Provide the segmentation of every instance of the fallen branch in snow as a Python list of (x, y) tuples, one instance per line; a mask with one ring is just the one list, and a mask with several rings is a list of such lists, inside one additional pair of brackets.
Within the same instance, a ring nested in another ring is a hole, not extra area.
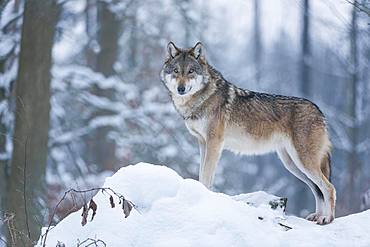
[[(42, 236), (43, 247), (46, 247), (46, 242), (47, 236), (51, 228), (52, 221), (56, 213), (59, 206), (66, 198), (69, 194), (74, 193), (85, 194), (91, 192), (101, 191), (103, 194), (106, 193), (109, 195), (109, 202), (112, 208), (116, 207), (115, 206), (114, 200), (113, 196), (117, 197), (120, 205), (122, 205), (122, 209), (126, 219), (130, 214), (133, 207), (140, 213), (137, 208), (132, 202), (128, 200), (122, 195), (116, 192), (112, 189), (108, 187), (102, 187), (100, 188), (95, 188), (84, 190), (69, 189), (69, 190), (65, 192), (63, 196), (56, 205), (50, 218), (48, 226), (45, 232)], [(81, 224), (84, 226), (87, 222), (88, 213), (90, 209), (94, 212), (93, 213), (90, 221), (92, 221), (96, 213), (97, 209), (97, 204), (91, 199), (88, 206), (86, 202), (83, 207), (82, 218)], [(95, 243), (95, 247), (97, 242), (101, 242), (105, 244), (102, 240), (93, 240), (96, 242), (89, 243), (88, 247), (89, 246)], [(91, 240), (93, 239), (88, 239), (84, 241)]]
[(280, 198), (278, 199), (277, 199), (269, 201), (269, 205), (270, 205), (272, 209), (276, 209), (279, 208), (283, 210), (284, 213), (286, 208), (287, 202), (288, 198)]
[[(280, 222), (278, 222), (278, 226), (279, 225), (286, 231), (293, 229), (293, 228), (287, 225), (283, 224)], [(264, 220), (264, 218), (260, 216), (258, 216), (259, 221), (260, 220)]]
[(79, 247), (83, 245), (83, 244), (87, 244), (83, 246), (85, 246), (85, 247), (94, 245), (95, 246), (100, 246), (97, 244), (101, 243), (103, 246), (107, 246), (105, 242), (104, 241), (99, 239), (95, 240), (96, 239), (87, 238), (87, 239), (81, 242), (78, 242), (77, 247)]
[(280, 223), (278, 223), (279, 225), (283, 227), (286, 231), (293, 229), (293, 228), (284, 224)]
[(234, 200), (239, 201), (245, 202), (246, 204), (257, 207), (263, 204), (268, 205), (272, 208), (271, 209), (280, 211), (285, 212), (285, 211), (287, 204), (288, 199), (284, 197), (280, 197), (268, 194), (268, 193), (261, 191), (257, 191), (259, 192), (255, 192), (246, 194), (242, 194), (234, 196), (233, 197)]

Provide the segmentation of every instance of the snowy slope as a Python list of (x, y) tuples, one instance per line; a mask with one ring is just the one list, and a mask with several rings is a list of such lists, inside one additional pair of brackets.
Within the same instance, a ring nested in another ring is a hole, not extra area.
[[(99, 193), (93, 198), (98, 206), (97, 213), (93, 221), (89, 221), (85, 226), (81, 226), (81, 211), (71, 214), (50, 231), (47, 238), (47, 246), (56, 246), (59, 241), (67, 246), (74, 246), (88, 238), (105, 241), (106, 246), (176, 246), (180, 247), (197, 246), (321, 246), (370, 246), (370, 210), (358, 214), (336, 219), (332, 224), (325, 226), (320, 226), (300, 218), (284, 215), (281, 211), (273, 210), (266, 204), (261, 203), (260, 194), (264, 197), (266, 193), (257, 193), (252, 196), (244, 195), (233, 197), (220, 193), (211, 192), (198, 182), (190, 179), (184, 179), (167, 167), (143, 163), (122, 168), (114, 175), (106, 180), (104, 187), (109, 187), (123, 195), (137, 206), (138, 210), (133, 209), (128, 217), (124, 218), (122, 209), (116, 201), (116, 208), (111, 208), (108, 194)], [(245, 200), (252, 199), (258, 202), (254, 206), (245, 204)], [(293, 228), (288, 230), (279, 223)]]

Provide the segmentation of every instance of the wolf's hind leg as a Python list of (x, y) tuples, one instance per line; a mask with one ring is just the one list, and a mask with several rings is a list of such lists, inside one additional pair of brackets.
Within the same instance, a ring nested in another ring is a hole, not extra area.
[(308, 170), (310, 169), (305, 168), (306, 173), (308, 177), (314, 181), (323, 193), (325, 203), (324, 214), (318, 217), (317, 222), (318, 224), (322, 225), (330, 223), (334, 220), (335, 214), (335, 189), (333, 185), (332, 185), (321, 171), (319, 168), (317, 171)]
[(315, 199), (316, 208), (315, 213), (310, 214), (307, 218), (308, 220), (315, 221), (323, 214), (324, 202), (323, 194), (322, 193), (318, 186), (309, 179), (296, 165), (290, 156), (285, 148), (280, 148), (277, 152), (280, 159), (284, 165), (285, 168), (295, 176), (303, 182), (308, 185), (312, 192), (313, 192)]
[(317, 178), (317, 182), (320, 183), (320, 187), (323, 192), (325, 200), (326, 200), (326, 214), (318, 218), (317, 223), (321, 225), (327, 224), (333, 221), (335, 216), (335, 210), (336, 192), (334, 187), (329, 181), (323, 173), (321, 173)]
[(297, 152), (294, 148), (288, 150), (289, 155), (291, 156), (294, 162), (301, 171), (315, 184), (316, 184), (322, 193), (324, 200), (324, 206), (322, 215), (317, 215), (317, 223), (322, 225), (330, 223), (334, 220), (335, 210), (335, 189), (334, 187), (325, 176), (322, 171), (321, 168), (322, 157), (318, 154), (312, 154), (314, 153), (306, 154)]

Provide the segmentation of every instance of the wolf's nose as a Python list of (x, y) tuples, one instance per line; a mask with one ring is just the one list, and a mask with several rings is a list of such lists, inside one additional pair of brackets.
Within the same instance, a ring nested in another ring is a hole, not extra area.
[(183, 95), (185, 92), (185, 86), (178, 86), (177, 90), (180, 95)]

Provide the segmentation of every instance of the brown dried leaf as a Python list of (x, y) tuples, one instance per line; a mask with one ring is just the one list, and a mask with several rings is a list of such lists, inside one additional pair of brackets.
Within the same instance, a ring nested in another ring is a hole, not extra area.
[(129, 216), (131, 211), (133, 207), (131, 202), (125, 199), (123, 199), (123, 203), (122, 206), (125, 217), (126, 219)]
[(88, 212), (88, 208), (86, 204), (83, 205), (83, 210), (81, 215), (82, 217), (81, 225), (83, 226), (86, 225), (87, 221)]
[(94, 199), (91, 199), (89, 204), (89, 208), (87, 209), (91, 210), (90, 209), (94, 212), (93, 213), (91, 217), (91, 221), (90, 219), (91, 222), (96, 214), (97, 208), (97, 204), (92, 200)]
[(115, 206), (114, 200), (112, 194), (109, 199), (110, 201), (111, 208), (114, 208)]

